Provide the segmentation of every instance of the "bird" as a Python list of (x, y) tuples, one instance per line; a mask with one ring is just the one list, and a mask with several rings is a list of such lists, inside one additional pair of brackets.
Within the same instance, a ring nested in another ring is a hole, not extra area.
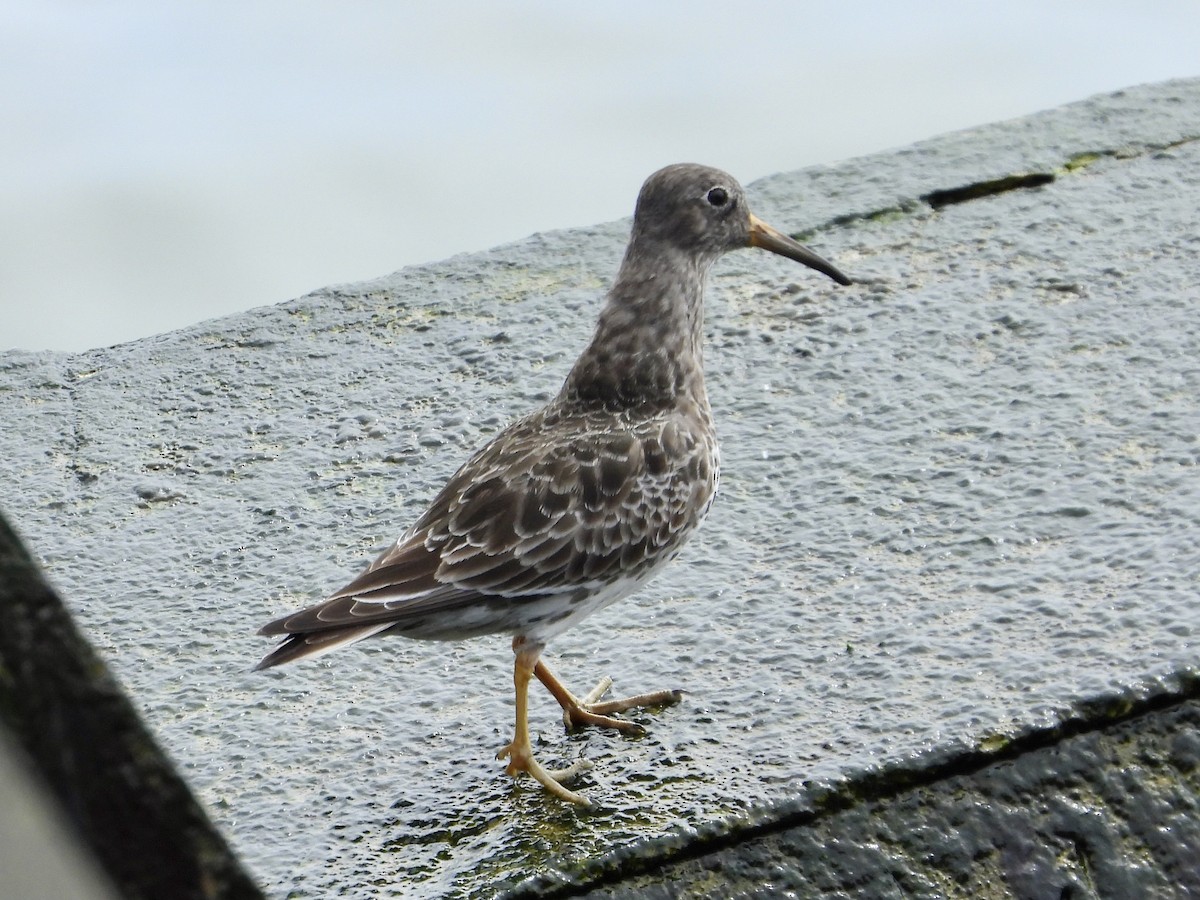
[(500, 431), (461, 466), (412, 525), (356, 578), (317, 604), (269, 622), (258, 633), (285, 639), (255, 667), (261, 669), (327, 653), (376, 635), (400, 635), (415, 639), (458, 640), (493, 634), (511, 635), (514, 655), (515, 726), (513, 739), (497, 753), (510, 777), (528, 774), (559, 800), (587, 807), (592, 801), (566, 786), (591, 764), (581, 759), (561, 770), (545, 769), (534, 756), (529, 733), (527, 690), (535, 677), (562, 706), (566, 728), (589, 724), (641, 735), (642, 726), (615, 713), (679, 702), (683, 691), (667, 690), (601, 702), (612, 683), (607, 677), (582, 698), (571, 692), (541, 657), (549, 640), (639, 588), (677, 556), (712, 507), (720, 475), (720, 455), (703, 372), (704, 298), (707, 275), (714, 262), (729, 251), (753, 246), (799, 262), (846, 286), (852, 281), (815, 252), (751, 214), (740, 183), (722, 170), (695, 164), (675, 164), (658, 170), (645, 181), (637, 198), (629, 243), (592, 335), (554, 399)]

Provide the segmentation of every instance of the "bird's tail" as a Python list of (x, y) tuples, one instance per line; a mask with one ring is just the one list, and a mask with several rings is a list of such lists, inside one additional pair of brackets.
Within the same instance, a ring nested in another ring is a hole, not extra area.
[(372, 636), (390, 627), (395, 623), (389, 621), (365, 625), (344, 627), (312, 632), (293, 634), (260, 661), (254, 670), (261, 670), (305, 658), (316, 657)]

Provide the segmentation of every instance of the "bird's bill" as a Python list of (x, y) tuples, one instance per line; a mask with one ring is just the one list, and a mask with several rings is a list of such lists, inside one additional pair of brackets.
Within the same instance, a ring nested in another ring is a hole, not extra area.
[(759, 219), (751, 213), (750, 218), (750, 245), (788, 258), (810, 267), (826, 275), (841, 285), (851, 285), (851, 280), (830, 263), (808, 248)]

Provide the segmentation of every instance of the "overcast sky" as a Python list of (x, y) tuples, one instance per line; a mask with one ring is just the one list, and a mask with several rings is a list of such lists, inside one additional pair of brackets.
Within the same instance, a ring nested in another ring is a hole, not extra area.
[(536, 232), (628, 216), (643, 177), (670, 161), (698, 161), (726, 168), (742, 180), (900, 146), (947, 131), (1021, 115), (1130, 85), (1200, 74), (1200, 15), (1194, 2), (1011, 2), (579, 4), (526, 2), (419, 5), (313, 2), (278, 3), (8, 0), (0, 14), (0, 348), (79, 350), (130, 340), (238, 310), (279, 302), (328, 284), (367, 279), (410, 264), (489, 247)]

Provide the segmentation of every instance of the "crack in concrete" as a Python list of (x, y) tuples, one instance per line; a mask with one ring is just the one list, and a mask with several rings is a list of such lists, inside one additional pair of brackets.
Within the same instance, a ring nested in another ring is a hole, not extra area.
[(875, 222), (906, 216), (926, 209), (939, 210), (946, 206), (983, 199), (1016, 190), (1026, 190), (1044, 186), (1064, 177), (1080, 172), (1103, 159), (1130, 160), (1176, 148), (1200, 141), (1200, 135), (1192, 135), (1162, 144), (1148, 144), (1135, 148), (1109, 149), (1079, 152), (1072, 155), (1057, 168), (1050, 171), (1019, 172), (949, 188), (935, 189), (920, 195), (915, 199), (902, 200), (897, 204), (866, 212), (846, 214), (829, 219), (825, 223), (791, 236), (802, 242), (812, 240), (822, 233), (861, 222)]
[(937, 190), (921, 195), (920, 199), (934, 210), (953, 204), (962, 203), (1019, 189), (1030, 189), (1052, 183), (1057, 179), (1053, 172), (1035, 172), (1031, 173), (1009, 175), (1001, 178), (971, 183), (959, 187)]

